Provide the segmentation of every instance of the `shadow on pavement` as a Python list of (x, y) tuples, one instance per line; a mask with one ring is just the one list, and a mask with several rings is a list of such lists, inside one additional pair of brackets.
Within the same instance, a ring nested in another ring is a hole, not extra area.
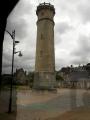
[(12, 99), (11, 110), (10, 114), (9, 111), (8, 113), (9, 109), (10, 95), (10, 89), (9, 88), (5, 86), (6, 87), (2, 89), (0, 95), (0, 120), (16, 120), (17, 112), (17, 102), (16, 104), (17, 100), (17, 93), (15, 89), (16, 88), (13, 88), (12, 93)]

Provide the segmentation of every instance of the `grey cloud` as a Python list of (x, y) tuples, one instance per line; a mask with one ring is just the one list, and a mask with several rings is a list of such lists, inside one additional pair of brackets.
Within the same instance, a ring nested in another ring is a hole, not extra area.
[(30, 16), (32, 12), (32, 8), (33, 6), (30, 2), (29, 0), (25, 1), (24, 0), (20, 0), (20, 1), (16, 6), (10, 15), (7, 20), (7, 25), (6, 29), (11, 32), (12, 32), (13, 29), (17, 30), (16, 31), (16, 37), (20, 38), (21, 39), (27, 36), (28, 21), (28, 16)]
[(87, 1), (83, 4), (81, 4), (78, 6), (78, 10), (82, 18), (83, 22), (90, 22), (90, 1), (89, 0), (85, 0)]
[(11, 72), (11, 66), (7, 66), (9, 67), (3, 67), (2, 72), (2, 74), (10, 74)]
[(57, 23), (55, 27), (55, 41), (56, 45), (60, 43), (62, 40), (61, 35), (65, 34), (67, 32), (72, 29), (72, 25), (71, 27), (68, 23), (64, 22), (59, 22), (61, 23)]
[(82, 34), (79, 38), (78, 43), (78, 47), (74, 52), (73, 54), (77, 56), (84, 55), (85, 56), (89, 55), (90, 49), (90, 37), (82, 36)]
[[(24, 68), (25, 70), (32, 71), (30, 70), (34, 69), (34, 65), (35, 59), (31, 58), (31, 59), (22, 58), (18, 58), (15, 62), (14, 67), (15, 69), (19, 67), (20, 68)], [(21, 60), (20, 61), (20, 59), (21, 59)]]
[(15, 56), (15, 60), (14, 65), (15, 69), (19, 67), (20, 68), (24, 68), (25, 70), (29, 70), (29, 71), (33, 69), (34, 69), (35, 59), (35, 57), (32, 51), (33, 50), (28, 50), (23, 52), (23, 56), (21, 57)]
[(3, 54), (3, 59), (6, 61), (10, 61), (12, 58), (11, 54), (12, 55), (10, 52), (11, 51), (4, 51)]
[(10, 17), (16, 16), (16, 18), (23, 16), (24, 14), (27, 15), (25, 14), (30, 14), (32, 11), (33, 7), (30, 1), (30, 0), (25, 1), (27, 0), (20, 0), (10, 15)]
[(20, 21), (13, 21), (10, 19), (8, 19), (7, 26), (7, 28), (6, 29), (11, 32), (12, 32), (13, 29), (15, 29), (16, 34), (16, 38), (17, 36), (20, 40), (21, 39), (27, 36), (27, 25), (28, 27), (26, 20), (22, 18), (20, 19), (18, 20)]
[(56, 26), (56, 32), (61, 35), (62, 34), (64, 34), (69, 30), (73, 28), (67, 23), (65, 22), (59, 22), (61, 23), (57, 23)]
[(27, 60), (35, 59), (35, 55), (33, 54), (28, 54), (30, 53), (24, 55), (24, 59)]
[(11, 69), (11, 64), (10, 63), (4, 62), (3, 67), (8, 68), (10, 67)]
[(85, 36), (81, 35), (79, 38), (77, 48), (72, 51), (71, 54), (72, 58), (71, 62), (75, 64), (76, 64), (79, 63), (77, 64), (82, 63), (87, 63), (90, 59), (89, 60), (90, 56), (90, 37)]
[(62, 40), (60, 35), (56, 34), (55, 37), (55, 44), (56, 48), (58, 43), (59, 44)]
[(71, 64), (77, 65), (82, 64), (87, 64), (89, 60), (88, 58), (82, 56), (81, 58), (81, 56), (79, 57), (74, 58), (71, 60)]
[[(10, 15), (7, 21), (7, 30), (11, 32), (14, 28), (16, 31), (16, 39), (20, 40), (20, 44), (18, 45), (17, 46), (16, 50), (21, 50), (23, 54), (23, 57), (19, 59), (17, 55), (15, 55), (15, 69), (18, 67), (22, 67), (29, 71), (32, 69), (34, 69), (35, 61), (35, 51), (36, 43), (35, 45), (36, 39), (36, 21), (37, 21), (35, 12), (36, 8), (36, 3), (30, 0), (20, 0), (20, 1)], [(71, 30), (72, 32), (73, 27), (78, 28), (77, 24), (79, 21), (82, 26), (83, 24), (81, 20), (86, 21), (86, 22), (90, 20), (89, 10), (90, 6), (89, 2), (86, 2), (90, 0), (86, 0), (75, 0), (77, 1), (69, 0), (70, 1), (65, 0), (61, 0), (59, 1), (54, 1), (56, 6), (55, 7), (56, 11), (55, 20), (56, 18), (55, 31), (55, 48), (62, 48), (59, 46), (63, 46), (63, 49), (67, 50), (70, 45), (69, 43), (73, 40), (72, 34)], [(70, 64), (86, 63), (84, 62), (89, 61), (90, 55), (89, 57), (90, 46), (89, 37), (84, 36), (80, 36), (77, 47), (74, 49), (73, 50), (69, 56), (63, 57), (61, 59), (56, 56), (56, 69), (59, 69), (60, 67), (67, 66), (70, 62)], [(6, 67), (7, 72), (12, 70), (10, 66), (11, 62), (10, 63), (11, 56), (7, 55), (10, 52), (6, 50), (5, 49), (4, 61), (3, 59), (4, 66), (3, 64), (3, 69), (4, 71)], [(63, 43), (65, 43), (64, 42), (69, 45), (66, 49)], [(65, 39), (69, 39), (69, 41), (67, 43), (65, 40)], [(9, 39), (7, 37), (7, 35), (5, 39)], [(4, 45), (7, 47), (8, 45), (9, 44)], [(84, 4), (83, 5), (83, 1), (86, 3)], [(72, 22), (70, 25), (69, 22)], [(75, 31), (78, 31), (76, 28)], [(64, 39), (63, 41), (62, 43), (62, 39)], [(65, 56), (65, 55), (66, 54), (62, 55)], [(33, 4), (30, 3), (32, 2)], [(82, 19), (79, 18), (81, 17)], [(66, 22), (61, 22), (64, 21)], [(69, 32), (70, 34), (67, 33)], [(70, 40), (69, 38), (70, 35)], [(76, 41), (75, 42), (76, 44)], [(12, 49), (12, 46), (11, 47)]]
[(65, 66), (68, 66), (69, 64), (68, 60), (67, 60), (63, 58), (59, 58), (55, 60), (56, 62), (55, 66), (56, 70), (61, 70), (59, 69)]
[(11, 71), (12, 61), (9, 59), (10, 57), (6, 55), (6, 56), (3, 57), (2, 69), (2, 73), (10, 73)]
[[(25, 55), (19, 58), (18, 55), (15, 55), (14, 60), (14, 73), (16, 69), (17, 68), (23, 68), (28, 71), (30, 71), (34, 69), (35, 59), (33, 56), (28, 53), (28, 54)], [(5, 54), (3, 60), (3, 73), (10, 73), (11, 71), (12, 63), (12, 59), (11, 61), (12, 57), (7, 54)]]
[[(35, 60), (34, 58), (30, 57), (30, 59), (24, 58), (18, 58), (20, 57), (16, 58), (15, 56), (14, 65), (14, 70), (15, 72), (16, 68), (24, 68), (25, 70), (30, 71), (34, 70)], [(12, 63), (11, 61), (3, 61), (3, 70), (6, 69), (7, 69), (7, 74), (9, 70), (10, 71), (11, 71), (11, 67)]]

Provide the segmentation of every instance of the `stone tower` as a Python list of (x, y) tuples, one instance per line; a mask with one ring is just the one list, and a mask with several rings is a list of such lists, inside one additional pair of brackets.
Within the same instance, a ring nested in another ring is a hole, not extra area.
[(55, 86), (56, 81), (55, 78), (55, 61), (54, 44), (54, 22), (53, 17), (54, 19), (55, 11), (54, 6), (49, 3), (42, 3), (41, 5), (40, 3), (38, 7), (37, 5), (37, 8), (36, 13), (38, 17), (37, 24), (37, 37), (36, 50), (36, 54), (35, 69), (34, 82), (34, 86), (32, 86), (36, 89), (53, 89)]

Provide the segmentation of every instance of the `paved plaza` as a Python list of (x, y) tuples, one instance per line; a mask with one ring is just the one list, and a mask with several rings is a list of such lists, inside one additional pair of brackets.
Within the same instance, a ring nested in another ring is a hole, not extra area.
[[(14, 119), (8, 119), (11, 120), (43, 120), (52, 118), (61, 115), (66, 112), (71, 111), (77, 108), (82, 107), (89, 108), (90, 106), (90, 90), (76, 89), (58, 89), (57, 92), (53, 92), (43, 91), (45, 92), (38, 91), (38, 92), (30, 90), (21, 90), (13, 91), (13, 110), (18, 111), (15, 114)], [(0, 114), (7, 111), (8, 110), (9, 92), (5, 91), (3, 91), (1, 95), (2, 99), (3, 97), (2, 102), (4, 104), (0, 104), (0, 106), (4, 106), (6, 107), (1, 107), (4, 109), (0, 109)], [(0, 119), (1, 120), (3, 120), (4, 119)], [(5, 118), (4, 120), (7, 120)]]
[(90, 105), (90, 91), (88, 90), (84, 90), (80, 89), (82, 90), (66, 89), (58, 89), (57, 93), (51, 93), (46, 91), (44, 92), (33, 92), (28, 90), (23, 92), (22, 90), (20, 93), (20, 90), (17, 94), (17, 118), (16, 120), (45, 120), (43, 119), (54, 117), (59, 115), (63, 113), (74, 109), (81, 106), (82, 108), (82, 106), (89, 107)]

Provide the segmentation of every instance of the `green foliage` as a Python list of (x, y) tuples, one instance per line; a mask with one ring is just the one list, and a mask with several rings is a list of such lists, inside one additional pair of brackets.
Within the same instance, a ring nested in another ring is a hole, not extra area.
[(33, 85), (34, 79), (34, 72), (29, 72), (28, 75), (27, 75), (30, 87), (34, 86)]
[(12, 77), (11, 75), (5, 74), (6, 75), (2, 75), (2, 85), (10, 85)]
[(62, 76), (58, 74), (56, 74), (56, 81), (63, 81), (64, 80)]
[(90, 76), (90, 63), (88, 63), (85, 67), (86, 69)]
[(61, 70), (61, 72), (66, 73), (64, 74), (69, 74), (70, 72), (70, 67), (63, 67)]

